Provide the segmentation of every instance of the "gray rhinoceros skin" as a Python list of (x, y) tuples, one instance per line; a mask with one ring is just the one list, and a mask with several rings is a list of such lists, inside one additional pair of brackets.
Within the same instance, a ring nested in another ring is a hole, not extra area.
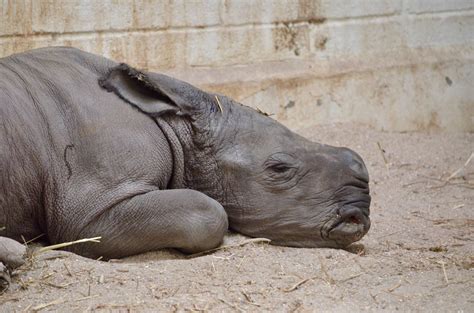
[(289, 130), (273, 119), (226, 97), (205, 92), (186, 83), (160, 74), (147, 72), (72, 48), (44, 48), (10, 56), (0, 60), (0, 228), (0, 236), (21, 240), (22, 236), (28, 240), (41, 234), (51, 244), (98, 236), (103, 237), (100, 243), (75, 245), (68, 249), (87, 257), (117, 258), (162, 248), (177, 248), (189, 254), (219, 246), (228, 228), (247, 235), (270, 238), (273, 244), (301, 247), (343, 247), (362, 238), (370, 227), (368, 174), (362, 159), (351, 150), (311, 142)]

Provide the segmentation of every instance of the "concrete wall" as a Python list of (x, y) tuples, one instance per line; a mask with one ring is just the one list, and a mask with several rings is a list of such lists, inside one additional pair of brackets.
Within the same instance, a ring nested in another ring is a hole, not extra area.
[(382, 129), (405, 131), (431, 128), (474, 131), (474, 0), (209, 0), (205, 1), (185, 0), (166, 1), (138, 0), (2, 0), (0, 4), (0, 57), (29, 49), (54, 45), (74, 46), (143, 68), (166, 72), (207, 89), (228, 94), (244, 103), (272, 113), (281, 121), (295, 127), (316, 123), (359, 121)]

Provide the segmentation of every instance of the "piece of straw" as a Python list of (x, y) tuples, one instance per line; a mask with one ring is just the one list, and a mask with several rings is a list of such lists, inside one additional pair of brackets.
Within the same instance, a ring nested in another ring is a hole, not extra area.
[(65, 301), (61, 298), (58, 299), (53, 301), (52, 301), (48, 303), (40, 304), (32, 308), (32, 311), (36, 312), (44, 309), (51, 306), (59, 304), (61, 304)]
[(100, 235), (99, 237), (87, 238), (81, 239), (74, 241), (61, 243), (44, 247), (40, 249), (35, 253), (38, 254), (52, 250), (59, 249), (77, 244), (82, 243), (88, 242), (92, 242), (99, 243), (101, 238)]
[(220, 112), (223, 113), (223, 109), (219, 99), (217, 95), (215, 95), (215, 98), (217, 102)]
[(463, 166), (462, 166), (450, 175), (446, 180), (447, 181), (448, 181), (455, 177), (465, 168), (466, 168), (474, 157), (474, 152), (473, 152), (464, 164)]
[(241, 247), (248, 244), (253, 243), (268, 243), (272, 240), (265, 238), (250, 238), (252, 239), (245, 240), (237, 244), (227, 245), (220, 246), (216, 248), (204, 251), (189, 255), (185, 258), (192, 258), (208, 254), (216, 251), (228, 249), (237, 247)]

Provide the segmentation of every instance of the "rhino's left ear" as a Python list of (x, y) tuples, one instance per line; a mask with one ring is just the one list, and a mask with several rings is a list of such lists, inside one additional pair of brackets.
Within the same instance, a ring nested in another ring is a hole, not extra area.
[(109, 92), (113, 92), (126, 101), (148, 114), (154, 116), (158, 116), (169, 112), (173, 112), (182, 115), (189, 115), (206, 109), (211, 103), (211, 96), (207, 93), (191, 85), (164, 75), (155, 73), (147, 73), (139, 71), (125, 64), (121, 64), (114, 68), (104, 77), (99, 80), (99, 84)]

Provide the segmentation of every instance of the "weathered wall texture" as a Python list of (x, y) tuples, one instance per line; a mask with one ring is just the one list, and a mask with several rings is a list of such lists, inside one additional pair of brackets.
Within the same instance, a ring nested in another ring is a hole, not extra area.
[(295, 127), (315, 123), (357, 121), (388, 130), (412, 130), (432, 128), (474, 131), (474, 0), (209, 0), (205, 1), (185, 0), (132, 0), (2, 0), (0, 4), (0, 57), (29, 49), (55, 45), (73, 46), (147, 69), (163, 71), (209, 89), (229, 94), (242, 102), (272, 113), (280, 120)]

